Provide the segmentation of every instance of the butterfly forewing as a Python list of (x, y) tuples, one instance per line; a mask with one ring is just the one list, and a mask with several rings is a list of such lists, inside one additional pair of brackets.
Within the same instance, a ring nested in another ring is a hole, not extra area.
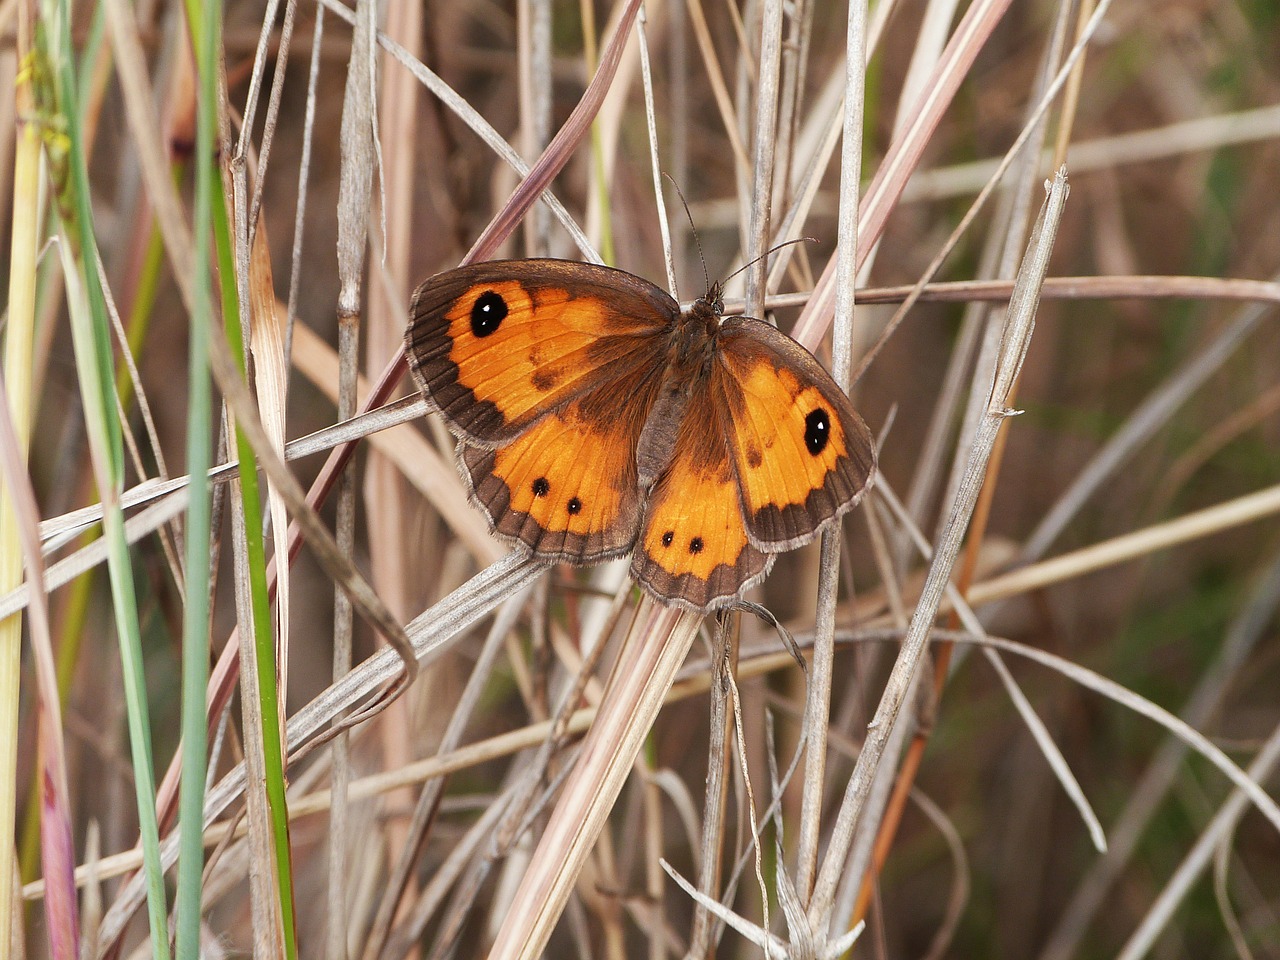
[(604, 267), (559, 260), (490, 261), (453, 270), (424, 282), (415, 293), (405, 342), (410, 368), (432, 407), (440, 412), (449, 427), (471, 445), (492, 449), (512, 440), (537, 421), (570, 401), (615, 380), (628, 370), (662, 365), (667, 336), (679, 312), (676, 303), (661, 290), (632, 275)]
[(732, 318), (722, 324), (712, 388), (719, 404), (729, 412), (730, 429), (727, 434), (738, 483), (747, 536), (756, 547), (769, 552), (790, 549), (810, 540), (826, 525), (856, 504), (875, 469), (875, 455), (870, 433), (845, 394), (807, 350), (770, 325), (755, 320)]

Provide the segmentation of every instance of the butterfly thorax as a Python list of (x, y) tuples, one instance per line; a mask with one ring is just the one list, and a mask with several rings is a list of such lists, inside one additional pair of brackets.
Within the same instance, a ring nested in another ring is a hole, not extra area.
[(695, 301), (689, 310), (682, 312), (673, 332), (670, 361), (672, 378), (687, 383), (709, 374), (717, 345), (721, 321), (720, 311), (723, 307), (714, 287), (711, 293)]
[(678, 433), (690, 395), (701, 393), (712, 374), (720, 328), (719, 299), (710, 296), (694, 301), (690, 309), (681, 313), (671, 327), (667, 347), (667, 365), (657, 399), (647, 418), (637, 446), (637, 465), (641, 489), (647, 489), (669, 463), (677, 441)]

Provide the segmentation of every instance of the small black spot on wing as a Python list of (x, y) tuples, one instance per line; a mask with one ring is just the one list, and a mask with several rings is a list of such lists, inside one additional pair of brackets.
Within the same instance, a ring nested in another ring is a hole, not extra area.
[(561, 379), (560, 374), (554, 368), (544, 367), (535, 367), (531, 374), (531, 383), (536, 390), (544, 394), (553, 390), (559, 385)]
[(576, 515), (580, 513), (583, 507), (582, 501), (577, 497), (575, 496), (568, 501), (567, 506), (568, 513), (572, 515)]
[(689, 544), (689, 552), (692, 554), (696, 554), (701, 553), (704, 548), (704, 542), (702, 537), (693, 537)]
[(540, 498), (545, 497), (549, 492), (550, 488), (549, 481), (544, 477), (537, 477), (532, 484), (532, 491), (535, 497)]

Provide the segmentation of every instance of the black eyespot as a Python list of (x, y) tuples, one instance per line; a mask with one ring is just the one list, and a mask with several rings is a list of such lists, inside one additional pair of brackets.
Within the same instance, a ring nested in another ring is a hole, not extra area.
[(695, 537), (690, 541), (689, 548), (690, 554), (698, 554), (704, 549), (704, 543), (702, 537)]
[(813, 455), (819, 455), (826, 447), (830, 438), (830, 419), (828, 413), (823, 408), (818, 408), (809, 413), (805, 420), (805, 431), (804, 438), (807, 449)]
[(567, 510), (572, 515), (576, 515), (582, 511), (582, 501), (577, 497), (572, 497), (567, 504)]
[(662, 536), (661, 541), (664, 547), (668, 547), (671, 545), (674, 539), (674, 531), (666, 531)]
[(471, 327), (473, 334), (477, 337), (485, 337), (495, 332), (508, 314), (508, 308), (504, 299), (496, 292), (489, 290), (480, 295), (475, 301), (471, 310)]
[(546, 496), (549, 492), (550, 486), (548, 480), (544, 477), (539, 477), (532, 482), (532, 491), (535, 497), (541, 498)]

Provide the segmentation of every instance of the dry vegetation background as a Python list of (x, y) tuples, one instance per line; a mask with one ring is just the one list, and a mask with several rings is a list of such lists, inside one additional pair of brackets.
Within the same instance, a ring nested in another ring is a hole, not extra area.
[[(845, 520), (826, 768), (813, 793), (778, 786), (805, 729), (806, 678), (768, 626), (749, 614), (726, 621), (739, 680), (724, 716), (706, 686), (717, 635), (711, 619), (637, 758), (601, 838), (578, 867), (548, 956), (763, 956), (761, 947), (708, 919), (658, 865), (658, 858), (757, 925), (766, 888), (770, 928), (802, 958), (804, 942), (867, 920), (856, 957), (1280, 957), (1280, 813), (1244, 803), (1205, 749), (1212, 743), (1274, 796), (1280, 720), (1280, 496), (1280, 284), (1280, 9), (1270, 0), (1114, 0), (1046, 119), (1043, 160), (1013, 168), (941, 266), (937, 281), (1011, 280), (1032, 226), (1010, 200), (1040, 204), (1044, 179), (1064, 160), (1072, 183), (1048, 273), (1085, 280), (1048, 287), (1016, 398), (953, 580), (968, 594), (986, 632), (1062, 658), (1043, 666), (1007, 650), (1002, 660), (1071, 773), (1056, 773), (997, 668), (969, 642), (930, 647), (840, 871), (841, 886), (807, 932), (785, 900), (806, 903), (846, 786), (927, 570), (887, 497), (896, 493), (932, 541), (955, 498), (948, 476), (968, 455), (967, 396), (990, 391), (992, 362), (976, 348), (1003, 322), (1002, 297), (918, 301), (875, 353), (853, 396), (883, 446), (878, 492)], [(336, 759), (325, 745), (288, 767), (290, 835), (273, 834), (270, 790), (225, 793), (207, 842), (200, 933), (202, 956), (483, 957), (502, 927), (525, 922), (515, 888), (525, 871), (555, 870), (562, 848), (539, 842), (555, 804), (593, 791), (571, 779), (582, 725), (542, 749), (561, 703), (596, 705), (620, 648), (663, 641), (662, 614), (611, 604), (623, 573), (554, 570), (523, 593), (474, 577), (500, 554), (462, 500), (444, 430), (424, 420), (386, 430), (367, 417), (357, 431), (352, 528), (330, 496), (320, 514), (400, 625), (462, 588), (480, 607), (412, 623), (409, 641), (442, 642), (394, 705), (356, 729)], [(356, 120), (352, 26), (312, 0), (270, 7), (231, 0), (212, 44), (224, 69), (217, 195), (227, 197), (226, 254), (261, 192), (252, 268), (223, 259), (210, 296), (217, 335), (238, 283), (255, 333), (253, 386), (264, 420), (296, 439), (337, 422), (341, 277), (360, 313), (359, 369), (373, 383), (397, 353), (413, 286), (456, 263), (519, 191), (517, 176), (450, 106), (381, 48), (371, 86), (377, 117)], [(31, 417), (30, 471), (49, 565), (103, 542), (101, 527), (72, 525), (73, 511), (97, 503), (83, 375), (73, 344), (74, 217), (54, 215), (70, 136), (82, 142), (103, 281), (127, 329), (141, 389), (119, 365), (117, 410), (140, 446), (121, 487), (188, 470), (191, 311), (179, 241), (159, 229), (147, 152), (169, 165), (186, 231), (198, 225), (197, 66), (181, 3), (73, 3), (69, 37), (80, 98), (72, 116), (26, 51), (58, 50), (58, 5), (0, 4), (7, 119), (0, 215), (13, 225), (5, 374), (14, 418)], [(214, 486), (212, 612), (184, 634), (186, 515), (144, 518), (126, 556), (133, 591), (115, 602), (103, 560), (47, 592), (64, 747), (52, 746), (52, 688), (37, 685), (38, 624), (21, 634), (21, 674), (0, 695), (17, 710), (4, 729), (24, 895), (14, 933), (30, 956), (155, 955), (139, 866), (139, 782), (162, 781), (181, 743), (183, 657), (215, 661), (209, 783), (224, 782), (246, 753), (278, 784), (269, 749), (275, 709), (234, 684), (253, 658), (243, 597), (266, 584), (261, 561), (237, 558), (238, 484)], [(712, 281), (738, 268), (750, 248), (761, 136), (776, 161), (772, 232), (794, 208), (792, 268), (770, 292), (809, 291), (836, 254), (837, 210), (854, 199), (823, 139), (840, 125), (848, 15), (844, 3), (664, 0), (646, 6), (659, 165), (684, 192)], [(1038, 0), (960, 5), (881, 0), (871, 8), (862, 149), (863, 182), (892, 169), (878, 248), (863, 240), (862, 288), (909, 287), (919, 281), (1019, 133), (1095, 6)], [(379, 26), (532, 163), (581, 100), (625, 4), (390, 1), (376, 5)], [(665, 274), (635, 29), (594, 126), (553, 147), (555, 194), (611, 263), (661, 283)], [(335, 640), (353, 632), (334, 602), (334, 570), (305, 545), (288, 579), (289, 632), (262, 661), (285, 687), (279, 715), (328, 718), (388, 693), (342, 688), (305, 713), (332, 685)], [(808, 650), (818, 616), (819, 545), (786, 556), (757, 595)], [(119, 644), (121, 603), (136, 612), (152, 773), (140, 779)], [(488, 256), (584, 256), (540, 206)], [(667, 187), (681, 297), (703, 292), (703, 268), (683, 213)], [(779, 118), (761, 134), (759, 91), (771, 71), (761, 23), (781, 22)], [(869, 353), (897, 308), (867, 296), (851, 325), (854, 367)], [(17, 289), (34, 300), (28, 400), (13, 372)], [(572, 682), (609, 612), (620, 618), (581, 701)], [(932, 74), (948, 38), (967, 58), (953, 100)], [(937, 100), (946, 110), (921, 133), (919, 162), (903, 153), (901, 129)], [(172, 872), (152, 888), (151, 911), (196, 902)], [(21, 179), (27, 137), (46, 153), (44, 194)], [(347, 222), (366, 261), (337, 252), (342, 191), (356, 198)], [(353, 660), (360, 665), (386, 642), (356, 615)], [(160, 789), (159, 835), (177, 830), (172, 782)], [(1143, 713), (1146, 702), (1182, 716), (1203, 742)], [(332, 438), (290, 467), (309, 486)], [(331, 817), (328, 787), (337, 779), (356, 791)], [(1097, 850), (1082, 807), (1095, 814), (1109, 852)], [(774, 316), (788, 330), (800, 315), (794, 299)], [(367, 201), (342, 173), (372, 175)], [(762, 861), (752, 861), (752, 826), (762, 829)], [(19, 557), (12, 514), (2, 548)], [(966, 13), (983, 25), (970, 37), (956, 29)], [(204, 705), (188, 696), (187, 731)], [(288, 376), (287, 407), (270, 380)], [(939, 628), (970, 630), (944, 611)]]

